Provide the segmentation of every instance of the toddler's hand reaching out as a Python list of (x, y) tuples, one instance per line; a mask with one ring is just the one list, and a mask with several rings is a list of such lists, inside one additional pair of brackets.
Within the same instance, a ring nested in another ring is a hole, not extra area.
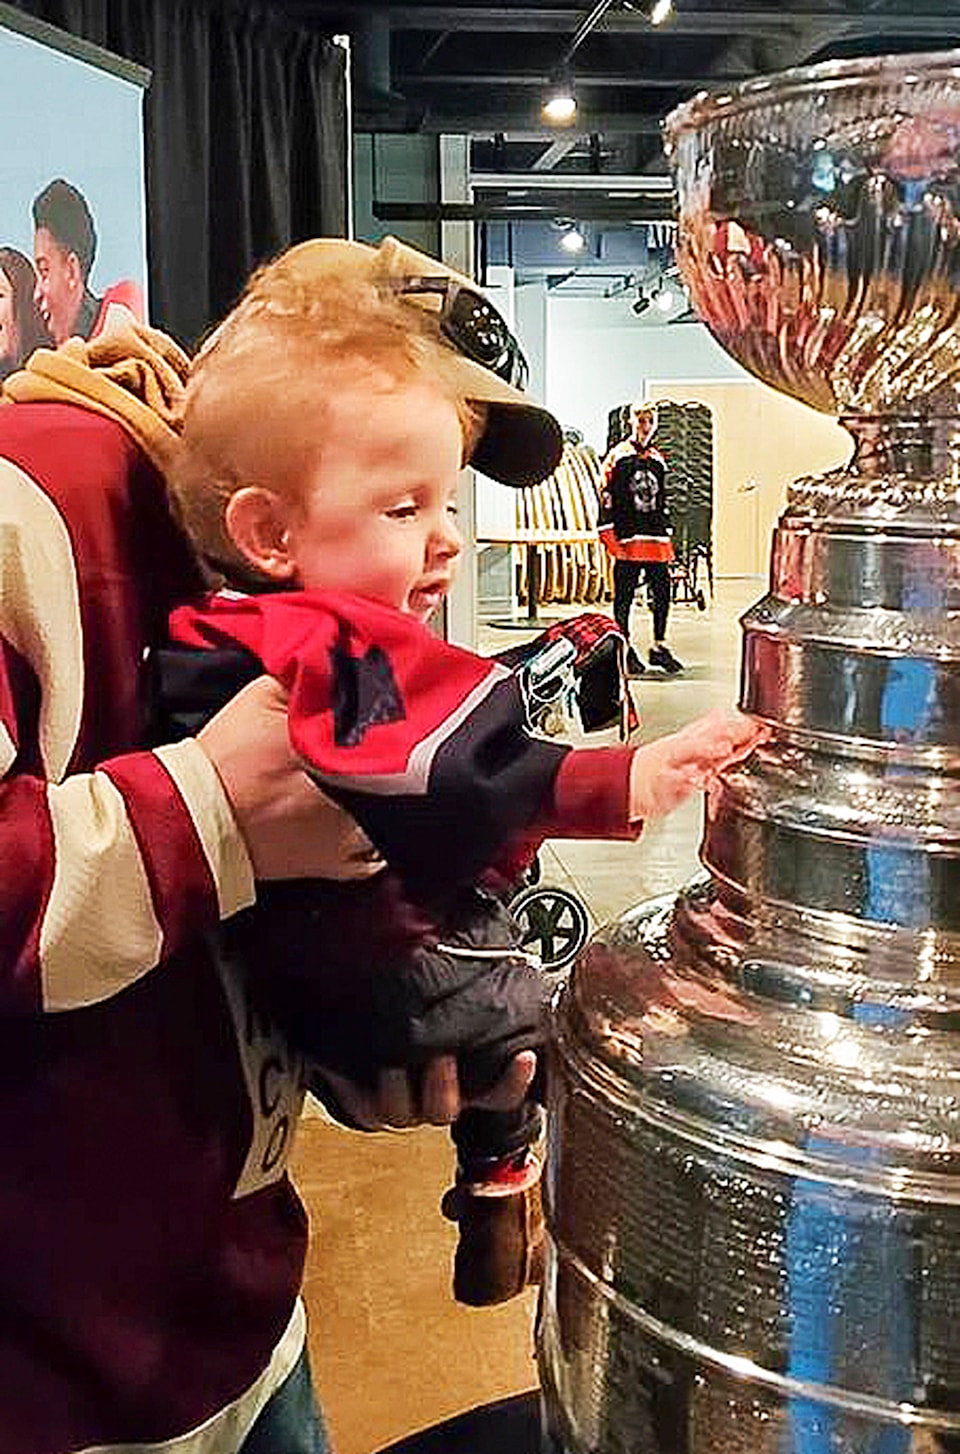
[(767, 726), (743, 714), (716, 710), (675, 732), (637, 748), (631, 767), (629, 787), (630, 821), (636, 821), (669, 813), (697, 791), (704, 789), (722, 768), (746, 756), (771, 734)]

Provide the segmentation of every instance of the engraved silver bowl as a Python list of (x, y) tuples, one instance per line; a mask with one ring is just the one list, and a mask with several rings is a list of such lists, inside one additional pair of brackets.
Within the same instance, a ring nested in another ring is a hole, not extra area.
[(590, 943), (557, 1007), (547, 1191), (549, 1249), (539, 1350), (546, 1446), (566, 1454), (913, 1454), (960, 1449), (960, 432), (955, 385), (960, 369), (960, 52), (829, 64), (751, 83), (728, 95), (696, 98), (669, 117), (666, 148), (679, 186), (679, 262), (697, 311), (724, 347), (759, 378), (821, 409), (837, 411), (855, 441), (850, 464), (821, 478), (797, 481), (774, 534), (769, 593), (744, 616), (740, 705), (771, 724), (771, 739), (708, 794), (701, 881), (668, 900), (641, 906)]

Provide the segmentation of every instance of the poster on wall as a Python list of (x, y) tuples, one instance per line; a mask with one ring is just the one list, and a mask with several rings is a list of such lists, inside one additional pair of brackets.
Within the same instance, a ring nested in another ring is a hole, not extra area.
[(71, 336), (91, 338), (133, 318), (147, 320), (146, 224), (143, 127), (143, 97), (150, 73), (89, 44), (0, 4), (0, 134), (4, 136), (3, 186), (0, 190), (0, 378), (19, 366), (35, 347), (58, 345)]

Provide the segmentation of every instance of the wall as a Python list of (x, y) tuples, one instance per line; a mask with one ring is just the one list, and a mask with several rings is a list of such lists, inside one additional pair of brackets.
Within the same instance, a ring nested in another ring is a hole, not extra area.
[(646, 380), (746, 380), (749, 376), (725, 354), (700, 324), (657, 325), (636, 317), (627, 299), (575, 298), (564, 299), (552, 293), (548, 301), (545, 401), (566, 428), (576, 428), (601, 452), (605, 446), (609, 408), (643, 394)]
[(353, 138), (354, 235), (358, 240), (375, 243), (388, 234), (396, 234), (413, 246), (431, 255), (437, 255), (439, 248), (439, 227), (437, 222), (400, 221), (385, 223), (378, 220), (373, 213), (373, 201), (430, 203), (439, 200), (440, 164), (437, 137), (427, 136), (359, 133)]
[(663, 383), (648, 381), (647, 396), (681, 403), (696, 400), (709, 405), (713, 415), (714, 470), (714, 504), (713, 545), (715, 574), (726, 577), (767, 575), (772, 530), (785, 504), (787, 487), (799, 475), (830, 469), (850, 456), (851, 440), (835, 421), (754, 380), (738, 382)]
[(822, 415), (758, 382), (724, 353), (700, 323), (657, 325), (638, 319), (622, 300), (551, 299), (548, 306), (546, 402), (566, 427), (579, 428), (600, 453), (606, 445), (608, 409), (639, 396), (708, 402), (714, 412), (714, 566), (718, 576), (766, 575), (772, 528), (785, 503), (787, 485), (797, 476), (830, 468), (850, 457), (850, 439), (831, 417)]

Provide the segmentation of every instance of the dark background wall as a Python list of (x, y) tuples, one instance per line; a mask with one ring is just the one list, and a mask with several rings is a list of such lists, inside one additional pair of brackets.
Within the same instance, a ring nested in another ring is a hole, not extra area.
[(295, 27), (264, 4), (233, 4), (228, 0), (14, 0), (14, 8), (150, 69), (152, 77), (145, 104), (146, 190), (151, 321), (190, 347), (234, 302), (253, 267), (293, 242), (316, 235), (343, 235), (346, 230), (346, 77), (344, 52), (333, 42)]

